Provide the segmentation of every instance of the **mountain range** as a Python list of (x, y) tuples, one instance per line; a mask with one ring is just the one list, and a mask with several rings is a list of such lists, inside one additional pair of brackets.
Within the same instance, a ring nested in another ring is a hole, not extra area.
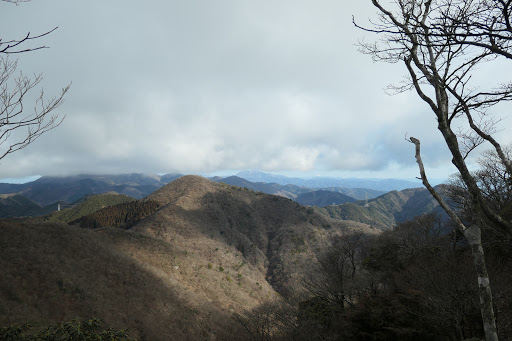
[[(134, 212), (147, 203), (158, 203), (153, 208), (132, 221), (132, 225), (116, 227), (96, 224), (94, 229), (79, 226), (80, 220), (69, 225), (57, 220), (42, 222), (14, 220), (0, 222), (0, 326), (29, 322), (36, 325), (79, 318), (97, 317), (118, 329), (128, 329), (133, 337), (151, 340), (245, 340), (244, 327), (232, 318), (250, 312), (266, 304), (290, 304), (304, 300), (308, 295), (303, 279), (314, 274), (318, 265), (318, 259), (334, 237), (356, 233), (376, 234), (380, 231), (358, 222), (336, 219), (318, 213), (289, 199), (212, 181), (198, 176), (183, 176), (153, 192), (132, 206)], [(109, 217), (109, 222), (124, 221), (126, 211), (122, 208), (135, 202), (131, 200), (102, 208), (88, 218), (99, 222), (98, 217)], [(78, 212), (79, 205), (100, 206), (111, 199), (95, 200), (91, 197), (72, 209)]]
[(34, 181), (23, 184), (0, 184), (0, 194), (5, 194), (14, 193), (21, 195), (39, 205), (44, 206), (60, 201), (71, 203), (76, 201), (86, 195), (93, 194), (98, 194), (108, 192), (114, 192), (127, 195), (137, 199), (147, 196), (150, 193), (182, 175), (180, 174), (168, 174), (163, 176), (139, 174), (124, 174), (120, 175), (82, 175), (62, 177), (42, 177)]
[[(150, 175), (140, 174), (126, 174), (122, 175), (81, 175), (65, 177), (43, 177), (37, 180), (23, 184), (8, 184), (0, 183), (0, 217), (32, 216), (43, 215), (56, 210), (59, 206), (74, 205), (87, 195), (113, 192), (126, 195), (136, 199), (142, 198), (175, 179), (179, 178), (183, 174)], [(268, 180), (276, 179), (285, 184), (260, 182), (253, 182), (239, 176), (219, 177), (211, 178), (212, 180), (267, 193), (286, 197), (304, 205), (317, 206), (337, 205), (355, 201), (375, 198), (387, 192), (370, 188), (338, 187), (316, 187), (322, 185), (333, 185), (340, 184), (341, 179), (330, 179), (322, 178), (301, 181), (303, 185), (292, 184), (288, 182), (299, 182), (297, 178), (289, 178), (258, 172), (243, 172), (238, 175), (254, 178), (264, 178)], [(394, 180), (399, 188), (411, 183)], [(366, 182), (369, 186), (379, 181)], [(305, 183), (313, 187), (305, 187)]]
[(256, 171), (243, 171), (236, 174), (236, 176), (243, 178), (252, 182), (274, 183), (282, 185), (294, 185), (312, 188), (327, 188), (331, 187), (352, 188), (358, 188), (369, 189), (387, 192), (393, 190), (400, 190), (410, 188), (420, 187), (421, 183), (407, 180), (395, 179), (383, 179), (347, 178), (315, 177), (306, 179), (272, 174)]

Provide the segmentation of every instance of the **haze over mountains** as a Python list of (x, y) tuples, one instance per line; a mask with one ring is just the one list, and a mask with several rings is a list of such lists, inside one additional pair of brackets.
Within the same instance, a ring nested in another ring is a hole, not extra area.
[(306, 179), (277, 175), (256, 171), (243, 171), (236, 174), (236, 176), (243, 178), (252, 182), (257, 182), (274, 183), (282, 185), (288, 185), (288, 184), (306, 187), (317, 188), (339, 187), (344, 188), (360, 188), (376, 190), (387, 192), (393, 190), (400, 190), (410, 188), (420, 187), (422, 183), (405, 180), (393, 179), (379, 179), (347, 178), (317, 177)]

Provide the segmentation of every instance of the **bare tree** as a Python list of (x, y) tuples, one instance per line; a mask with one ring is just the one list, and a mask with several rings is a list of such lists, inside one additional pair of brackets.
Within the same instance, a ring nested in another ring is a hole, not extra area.
[(297, 329), (296, 314), (293, 307), (283, 302), (273, 301), (267, 301), (254, 309), (240, 314), (235, 314), (231, 317), (246, 331), (247, 337), (242, 339), (260, 341), (285, 340), (295, 334)]
[[(489, 207), (503, 218), (509, 221), (512, 220), (512, 174), (509, 173), (493, 150), (486, 150), (477, 161), (479, 166), (477, 170), (472, 173), (477, 182), (479, 187), (486, 202)], [(512, 256), (512, 230), (504, 226), (496, 225), (486, 219), (483, 227), (484, 239), (483, 237), (484, 248), (489, 250), (493, 267), (502, 268), (507, 265)], [(461, 180), (460, 175), (455, 174), (451, 178), (450, 183), (446, 188), (445, 193), (449, 199), (451, 206), (453, 206), (463, 221), (469, 220), (472, 215), (471, 206), (471, 199), (468, 193), (465, 183)], [(509, 159), (512, 154), (512, 145), (509, 145), (504, 148), (505, 154)]]
[[(29, 52), (45, 48), (46, 46), (25, 47), (27, 44), (53, 32), (56, 28), (35, 36), (29, 33), (20, 39), (0, 40), (0, 160), (9, 154), (26, 147), (43, 134), (60, 125), (64, 118), (52, 113), (62, 102), (64, 96), (69, 89), (69, 85), (62, 89), (56, 97), (46, 98), (42, 89), (37, 97), (32, 110), (27, 110), (25, 103), (30, 94), (42, 81), (42, 75), (27, 76), (18, 71), (18, 61), (10, 59), (8, 55)], [(14, 0), (0, 0), (4, 2), (16, 4), (27, 1)]]
[(432, 28), (435, 29), (436, 33), (441, 39), (442, 43), (448, 41), (453, 45), (471, 45), (486, 49), (492, 53), (512, 60), (512, 0), (452, 0), (450, 1), (445, 1), (439, 4), (439, 15), (432, 24)]
[[(478, 146), (486, 142), (491, 144), (504, 167), (510, 172), (512, 165), (498, 142), (493, 136), (497, 129), (497, 121), (490, 116), (489, 110), (498, 103), (512, 100), (512, 83), (498, 85), (496, 88), (481, 90), (472, 82), (472, 76), (478, 67), (499, 55), (507, 57), (506, 52), (510, 52), (509, 27), (510, 1), (408, 0), (396, 0), (394, 10), (388, 10), (377, 0), (371, 0), (379, 12), (379, 21), (368, 28), (355, 25), (365, 30), (381, 35), (382, 39), (375, 43), (360, 43), (362, 52), (371, 55), (374, 60), (392, 63), (403, 62), (408, 72), (408, 77), (403, 83), (389, 87), (397, 93), (414, 90), (435, 115), (438, 128), (452, 155), (452, 161), (467, 189), (472, 215), (470, 220), (463, 222), (428, 182), (421, 156), (420, 140), (411, 136), (408, 140), (415, 145), (415, 155), (423, 183), (451, 218), (470, 244), (478, 280), (482, 319), (487, 340), (498, 340), (493, 308), (491, 288), (481, 240), (481, 229), (484, 218), (508, 229), (512, 229), (512, 223), (505, 219), (488, 205), (476, 180), (470, 172), (466, 163), (467, 156)], [(506, 12), (493, 25), (488, 16), (499, 12), (497, 4), (502, 4)], [(474, 34), (469, 28), (477, 26), (482, 30)], [(461, 130), (460, 126), (467, 126), (467, 130)]]
[(309, 278), (304, 278), (304, 284), (307, 290), (315, 297), (320, 298), (334, 307), (339, 310), (343, 310), (347, 306), (353, 306), (360, 296), (364, 295), (367, 290), (367, 279), (362, 264), (363, 255), (365, 247), (370, 237), (364, 233), (359, 231), (355, 231), (333, 238), (332, 242), (332, 246), (319, 256), (319, 271), (313, 271), (309, 274)]

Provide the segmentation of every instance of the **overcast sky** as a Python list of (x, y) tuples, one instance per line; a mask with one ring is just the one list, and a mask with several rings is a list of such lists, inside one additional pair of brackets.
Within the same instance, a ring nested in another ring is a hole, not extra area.
[[(422, 142), (424, 161), (432, 177), (442, 177), (454, 172), (433, 115), (414, 93), (389, 96), (383, 90), (388, 84), (399, 82), (405, 73), (403, 65), (377, 64), (357, 51), (357, 39), (375, 39), (352, 26), (352, 14), (363, 23), (376, 14), (369, 0), (348, 1), (334, 0), (160, 0), (148, 1), (114, 0), (105, 1), (34, 0), (17, 6), (0, 1), (0, 33), (3, 40), (20, 38), (28, 33), (39, 34), (58, 26), (58, 30), (38, 42), (51, 48), (18, 56), (20, 69), (27, 73), (44, 73), (42, 86), (49, 97), (72, 81), (70, 90), (58, 111), (66, 117), (61, 126), (40, 138), (32, 145), (0, 161), (0, 178), (40, 175), (64, 175), (80, 173), (227, 173), (238, 170), (253, 170), (306, 176), (323, 175), (350, 177), (374, 177), (413, 178), (418, 175), (413, 146), (404, 139), (406, 134), (419, 138)], [(511, 121), (502, 113), (504, 133), (499, 136), (502, 143), (510, 142)]]

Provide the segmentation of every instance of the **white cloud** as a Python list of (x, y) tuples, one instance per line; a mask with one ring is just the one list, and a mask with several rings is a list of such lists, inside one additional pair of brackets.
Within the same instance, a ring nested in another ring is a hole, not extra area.
[(388, 84), (399, 81), (405, 70), (399, 65), (374, 64), (369, 57), (360, 54), (354, 44), (365, 34), (351, 25), (352, 13), (361, 23), (374, 13), (370, 2), (355, 2), (348, 4), (336, 0), (306, 1), (271, 1), (245, 2), (230, 0), (155, 1), (150, 4), (139, 1), (104, 1), (74, 2), (62, 0), (48, 0), (12, 6), (0, 2), (5, 20), (0, 23), (0, 30), (4, 36), (15, 37), (31, 32), (43, 32), (58, 25), (59, 29), (43, 41), (52, 48), (20, 56), (20, 64), (26, 71), (42, 71), (45, 75), (44, 86), (48, 93), (55, 93), (72, 80), (73, 85), (60, 111), (67, 115), (64, 123), (28, 148), (1, 161), (0, 177), (83, 172), (217, 172), (227, 169), (256, 169), (281, 171), (336, 172), (395, 175), (397, 167), (415, 169), (412, 147), (404, 139), (406, 133), (421, 139), (426, 163), (440, 170), (450, 162), (437, 130), (434, 117), (414, 93), (388, 97), (382, 89)]

